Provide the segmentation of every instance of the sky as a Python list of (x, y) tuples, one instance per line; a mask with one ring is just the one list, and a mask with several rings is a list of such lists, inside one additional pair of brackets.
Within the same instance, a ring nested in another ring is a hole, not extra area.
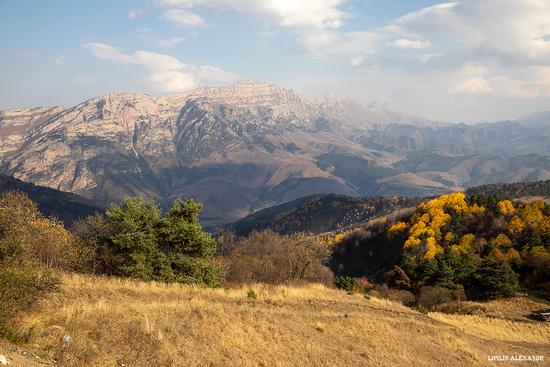
[(374, 100), (387, 103), (391, 109), (440, 121), (470, 123), (513, 119), (532, 112), (550, 110), (550, 0), (463, 0), (448, 2), (425, 0), (81, 0), (0, 0), (0, 109), (49, 105), (71, 106), (93, 97), (116, 91), (143, 92), (159, 95), (175, 94), (205, 85), (225, 85), (239, 80), (266, 81), (311, 96), (330, 94), (352, 98), (366, 105)]

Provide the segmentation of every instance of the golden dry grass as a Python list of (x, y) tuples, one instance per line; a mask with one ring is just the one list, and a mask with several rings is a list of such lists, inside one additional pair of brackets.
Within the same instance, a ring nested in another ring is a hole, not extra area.
[[(19, 329), (32, 335), (29, 345), (40, 350), (61, 366), (448, 366), (495, 366), (487, 360), (487, 355), (536, 354), (550, 359), (550, 325), (510, 319), (479, 316), (463, 316), (432, 313), (426, 316), (399, 304), (384, 300), (350, 295), (318, 285), (298, 287), (256, 285), (234, 289), (205, 289), (186, 286), (145, 283), (129, 280), (65, 274), (61, 291), (44, 300), (38, 309), (21, 320)], [(259, 295), (256, 300), (247, 300), (246, 293), (251, 287)], [(61, 340), (63, 335), (70, 335), (72, 339), (65, 345)], [(501, 364), (509, 367), (513, 362)]]

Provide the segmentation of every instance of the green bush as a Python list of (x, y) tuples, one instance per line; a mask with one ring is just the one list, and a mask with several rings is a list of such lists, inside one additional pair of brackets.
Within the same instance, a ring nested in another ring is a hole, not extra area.
[(340, 289), (344, 290), (350, 294), (357, 293), (361, 292), (361, 288), (359, 280), (355, 278), (347, 276), (336, 276), (335, 279), (335, 286)]
[(249, 289), (247, 292), (247, 298), (252, 299), (257, 299), (257, 295), (255, 291), (253, 289)]
[(427, 315), (429, 312), (429, 310), (425, 307), (421, 305), (420, 305), (415, 308), (421, 313), (425, 315)]

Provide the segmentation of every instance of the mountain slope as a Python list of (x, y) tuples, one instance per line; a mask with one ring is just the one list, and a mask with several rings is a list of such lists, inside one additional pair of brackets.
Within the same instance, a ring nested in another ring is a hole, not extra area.
[(67, 224), (71, 223), (75, 220), (104, 210), (95, 205), (90, 201), (77, 195), (45, 187), (36, 186), (32, 184), (21, 181), (11, 177), (0, 174), (0, 194), (11, 191), (18, 190), (28, 195), (39, 206), (39, 210), (45, 215), (51, 217), (55, 217), (63, 221)]
[(268, 228), (282, 234), (291, 234), (299, 232), (304, 232), (316, 234), (331, 231), (338, 231), (379, 216), (387, 214), (399, 209), (415, 206), (420, 200), (415, 198), (391, 197), (353, 197), (330, 194), (320, 194), (301, 198), (283, 204), (258, 211), (227, 226), (230, 229), (234, 230), (237, 235), (244, 236), (255, 230), (260, 231)]

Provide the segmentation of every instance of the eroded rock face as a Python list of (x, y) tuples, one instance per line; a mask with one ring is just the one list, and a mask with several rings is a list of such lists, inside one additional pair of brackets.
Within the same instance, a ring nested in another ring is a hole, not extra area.
[(5, 155), (15, 151), (20, 148), (26, 134), (31, 128), (45, 122), (65, 109), (59, 106), (57, 107), (43, 107), (19, 109), (0, 111), (0, 156)]

